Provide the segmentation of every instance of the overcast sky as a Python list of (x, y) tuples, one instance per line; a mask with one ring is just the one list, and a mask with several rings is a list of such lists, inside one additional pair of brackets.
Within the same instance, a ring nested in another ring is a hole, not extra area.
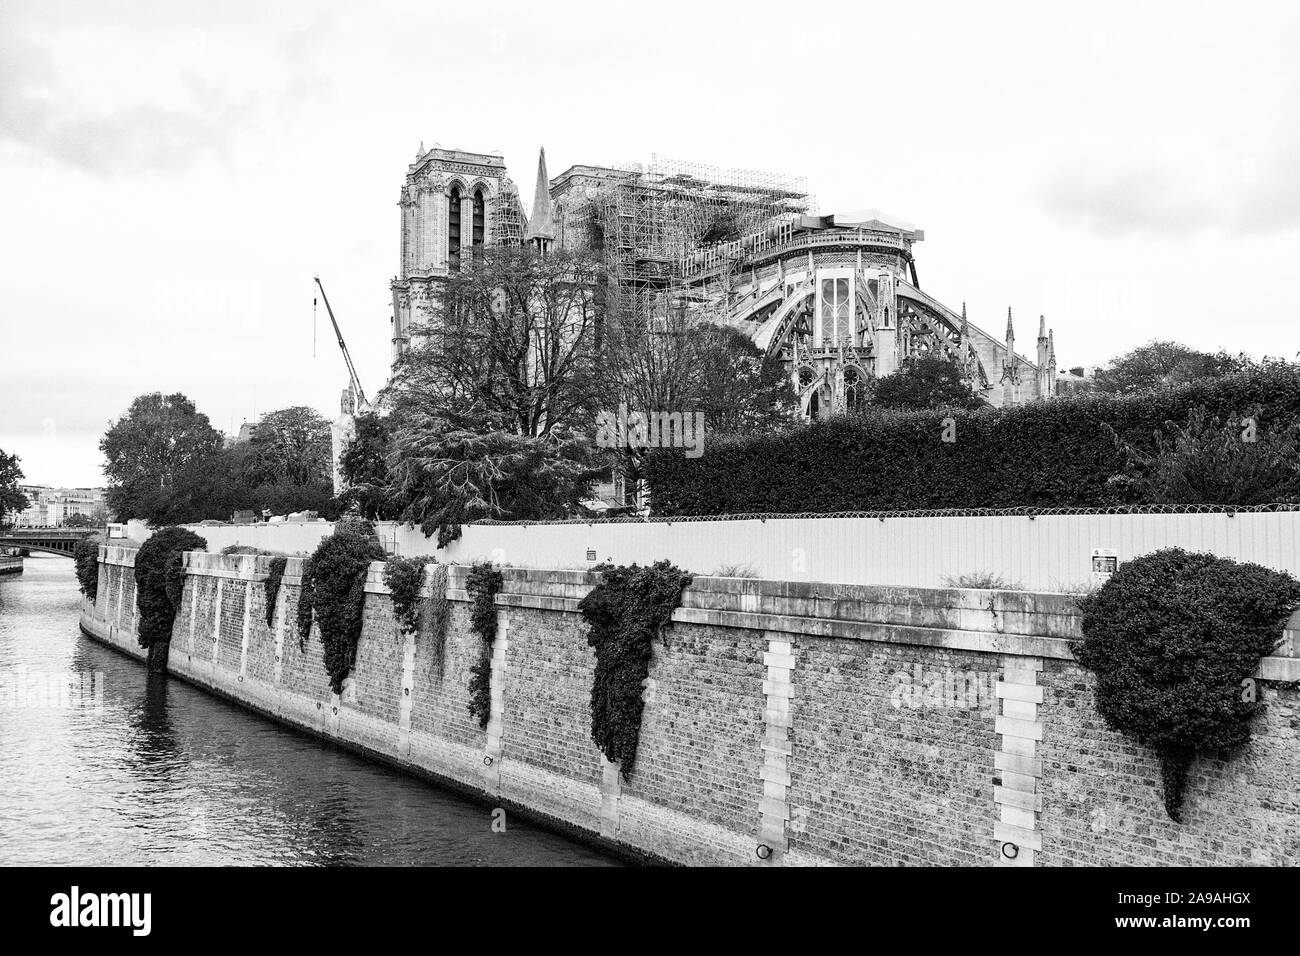
[(1202, 349), (1293, 356), (1300, 350), (1300, 16), (1295, 3), (1088, 4), (873, 2), (456, 3), (73, 2), (0, 2), (0, 448), (20, 454), (31, 482), (101, 484), (98, 436), (139, 392), (184, 391), (223, 431), (270, 409), (306, 403), (334, 418), (346, 374), (322, 307), (313, 357), (312, 276), (322, 276), (368, 393), (378, 391), (388, 371), (390, 282), (398, 262), (398, 190), (419, 143), (502, 153), (527, 197), (542, 144), (553, 176), (573, 163), (615, 164), (667, 157), (804, 175), (822, 212), (877, 207), (927, 230), (916, 257), (922, 287), (1000, 337), (1008, 305), (1016, 313), (1019, 351), (1031, 354), (1040, 313), (1055, 330), (1060, 367), (1097, 364), (1152, 338), (1172, 338)]

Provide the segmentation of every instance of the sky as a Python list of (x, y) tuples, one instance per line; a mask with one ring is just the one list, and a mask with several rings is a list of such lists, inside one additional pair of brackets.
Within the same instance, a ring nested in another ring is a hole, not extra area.
[(500, 153), (528, 197), (541, 145), (553, 176), (574, 163), (614, 165), (662, 157), (804, 176), (822, 213), (877, 207), (926, 230), (915, 251), (921, 286), (999, 338), (1012, 307), (1020, 351), (1031, 350), (1040, 314), (1054, 330), (1059, 366), (1096, 365), (1152, 339), (1173, 339), (1201, 349), (1296, 357), (1300, 296), (1300, 7), (1294, 3), (1043, 3), (955, 2), (654, 3), (353, 3), (0, 0), (0, 449), (18, 454), (31, 483), (102, 485), (98, 438), (138, 393), (184, 391), (225, 432), (267, 410), (303, 404), (334, 418), (347, 375), (322, 305), (313, 328), (314, 275), (322, 278), (367, 392), (374, 395), (388, 374), (390, 282), (398, 265), (398, 191), (419, 144)]

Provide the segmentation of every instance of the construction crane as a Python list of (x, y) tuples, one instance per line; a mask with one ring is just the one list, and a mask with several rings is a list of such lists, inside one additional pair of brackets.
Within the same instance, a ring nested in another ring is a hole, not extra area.
[(321, 281), (317, 275), (315, 282), (320, 288), (321, 295), (328, 312), (340, 349), (345, 360), (350, 377), (351, 385), (357, 397), (358, 403), (358, 412), (368, 404), (353, 362), (329, 302)]

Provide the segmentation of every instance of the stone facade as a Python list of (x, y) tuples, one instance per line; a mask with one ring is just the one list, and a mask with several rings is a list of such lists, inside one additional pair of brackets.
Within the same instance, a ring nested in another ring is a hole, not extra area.
[[(624, 168), (576, 165), (549, 179), (542, 152), (532, 209), (526, 214), (500, 156), (421, 147), (401, 191), (400, 271), (393, 283), (393, 359), (410, 344), (413, 329), (436, 318), (440, 284), (486, 242), (535, 243), (540, 250), (594, 248), (606, 259), (613, 287), (627, 281), (639, 302), (649, 290), (661, 296), (663, 309), (685, 307), (698, 317), (740, 328), (768, 354), (781, 357), (805, 418), (819, 418), (851, 409), (862, 399), (872, 379), (891, 373), (909, 358), (930, 353), (952, 359), (976, 393), (993, 406), (1017, 405), (1056, 394), (1055, 340), (1042, 317), (1033, 360), (1016, 352), (1010, 309), (1003, 341), (967, 319), (964, 303), (959, 313), (921, 290), (913, 251), (925, 232), (877, 212), (809, 215), (807, 194), (756, 177), (753, 183), (710, 178), (704, 167)], [(734, 217), (727, 229), (715, 228), (722, 207)]]
[[(301, 560), (289, 559), (271, 628), (266, 626), (262, 594), (269, 558), (192, 553), (170, 652), (171, 673), (291, 725), (502, 806), (527, 813), (621, 850), (671, 862), (772, 866), (810, 864), (938, 865), (1300, 864), (1299, 660), (1290, 640), (1256, 674), (1267, 704), (1250, 745), (1231, 757), (1199, 757), (1186, 797), (1186, 823), (1176, 825), (1164, 814), (1155, 757), (1104, 726), (1092, 706), (1092, 678), (1072, 661), (1079, 620), (1067, 595), (696, 578), (651, 659), (637, 766), (626, 781), (590, 741), (589, 700), (594, 660), (576, 604), (596, 580), (586, 572), (505, 570), (494, 653), (492, 717), (486, 730), (467, 715), (469, 667), (480, 657), (480, 638), (470, 630), (463, 566), (449, 567), (446, 595), (452, 607), (445, 633), (399, 634), (378, 563), (371, 568), (357, 665), (340, 696), (330, 693), (316, 634), (300, 649), (294, 623)], [(141, 659), (129, 597), (134, 551), (104, 547), (99, 601), (83, 606), (86, 633)]]

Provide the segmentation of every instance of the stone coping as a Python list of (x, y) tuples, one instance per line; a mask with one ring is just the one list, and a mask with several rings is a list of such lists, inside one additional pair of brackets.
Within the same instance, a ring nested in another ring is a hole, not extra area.
[[(1076, 596), (1067, 594), (954, 588), (929, 588), (788, 581), (695, 575), (672, 619), (679, 622), (808, 635), (1070, 659), (1069, 643), (1082, 638)], [(504, 589), (495, 598), (499, 605), (576, 613), (579, 601), (598, 583), (599, 573), (585, 570), (510, 568), (501, 568)], [(190, 574), (250, 581), (265, 581), (273, 556), (185, 552), (185, 567)], [(1300, 680), (1300, 613), (1299, 609), (1286, 624), (1277, 650), (1265, 662), (1263, 677), (1279, 680)], [(446, 597), (451, 600), (470, 601), (465, 585), (469, 565), (447, 565)], [(106, 564), (133, 567), (135, 548), (102, 544), (99, 559)], [(389, 594), (383, 582), (384, 561), (368, 566), (366, 592)], [(288, 557), (282, 581), (286, 586), (300, 586), (303, 557)], [(422, 595), (429, 597), (434, 564), (428, 565)]]

